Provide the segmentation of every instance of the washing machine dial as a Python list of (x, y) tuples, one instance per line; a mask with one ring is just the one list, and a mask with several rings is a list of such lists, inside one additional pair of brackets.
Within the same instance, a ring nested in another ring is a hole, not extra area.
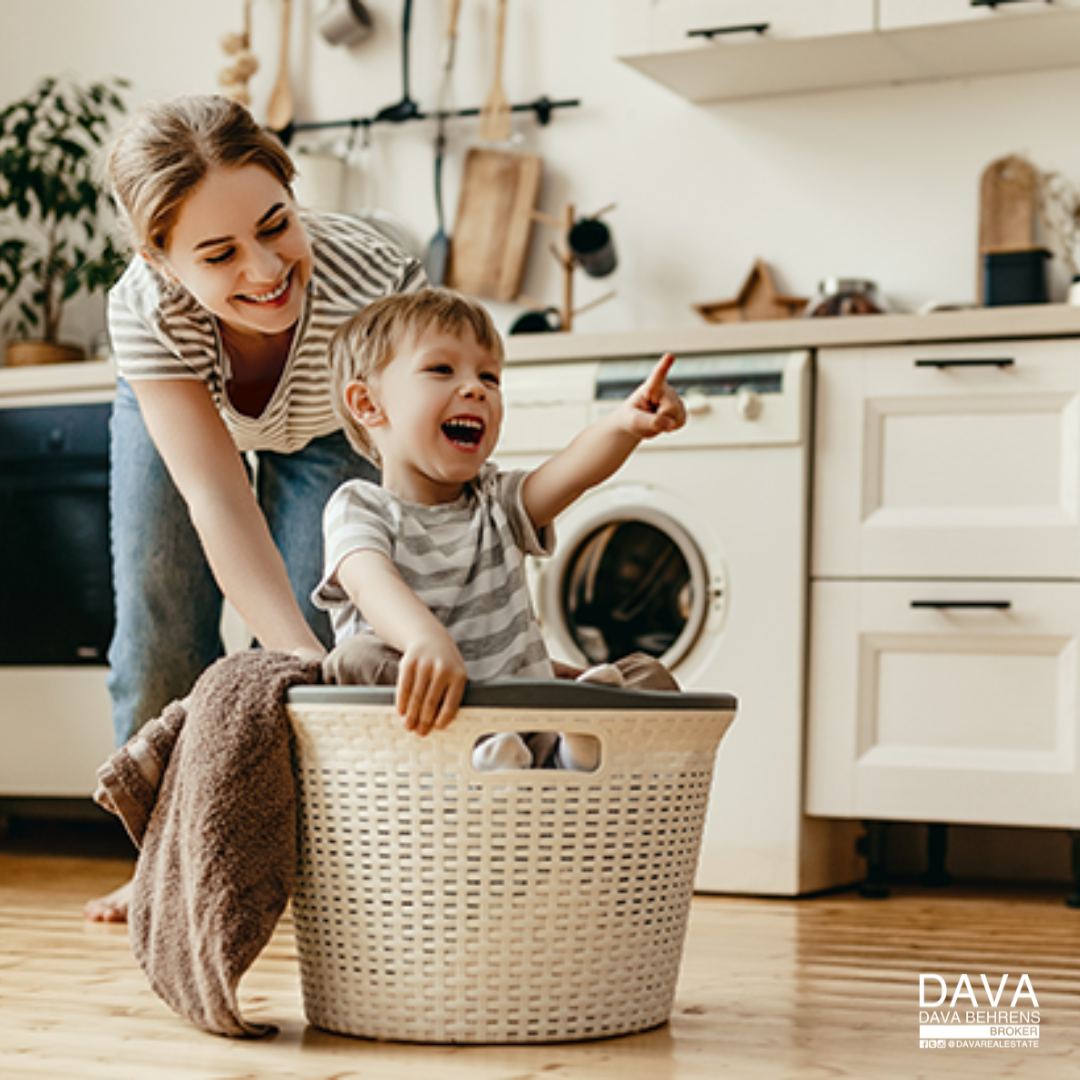
[(737, 391), (735, 399), (735, 407), (737, 415), (743, 420), (752, 421), (757, 420), (762, 414), (764, 403), (759, 392), (747, 387), (742, 387)]
[(689, 415), (702, 415), (711, 411), (712, 405), (708, 395), (704, 391), (692, 389), (683, 396), (683, 400), (686, 410)]

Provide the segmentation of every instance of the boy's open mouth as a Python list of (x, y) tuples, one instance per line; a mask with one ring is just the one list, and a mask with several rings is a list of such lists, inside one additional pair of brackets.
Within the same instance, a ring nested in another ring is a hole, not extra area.
[(471, 417), (460, 417), (446, 421), (442, 426), (442, 431), (454, 445), (470, 448), (476, 447), (481, 441), (484, 435), (485, 425), (481, 420)]

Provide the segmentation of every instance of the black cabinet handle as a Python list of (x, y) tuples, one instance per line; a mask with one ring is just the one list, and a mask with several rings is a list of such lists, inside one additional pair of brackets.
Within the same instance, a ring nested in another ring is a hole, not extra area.
[(970, 6), (975, 7), (988, 7), (992, 9), (1000, 5), (1014, 3), (1037, 2), (1043, 2), (1050, 4), (1054, 0), (970, 0)]
[(1006, 600), (987, 600), (983, 601), (975, 600), (912, 600), (910, 604), (912, 609), (974, 609), (1007, 610), (1011, 608), (1011, 602)]
[(712, 37), (744, 33), (755, 33), (761, 36), (768, 31), (771, 23), (765, 23), (738, 25), (714, 28), (690, 30), (685, 35), (689, 37), (703, 37), (711, 41)]
[(1015, 365), (1015, 360), (1011, 358), (944, 359), (915, 359), (915, 367), (930, 367), (940, 369), (951, 367), (987, 367), (991, 366), (999, 368), (1009, 367)]

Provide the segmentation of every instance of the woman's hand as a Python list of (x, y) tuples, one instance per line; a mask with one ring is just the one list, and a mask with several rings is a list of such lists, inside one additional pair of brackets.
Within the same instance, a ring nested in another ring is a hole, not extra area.
[(448, 633), (439, 626), (438, 631), (415, 639), (404, 652), (400, 666), (396, 698), (397, 711), (404, 717), (406, 730), (413, 731), (422, 736), (434, 729), (442, 729), (448, 726), (456, 714), (467, 684), (467, 671), (459, 651)]
[(679, 429), (686, 424), (686, 411), (684, 403), (676, 392), (667, 382), (667, 375), (675, 362), (674, 354), (667, 353), (660, 359), (646, 380), (627, 398), (622, 407), (622, 422), (628, 433), (640, 439), (650, 439), (664, 433)]

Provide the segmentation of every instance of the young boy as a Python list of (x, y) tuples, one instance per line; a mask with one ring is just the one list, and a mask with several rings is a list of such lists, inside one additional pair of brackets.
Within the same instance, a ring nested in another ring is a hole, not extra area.
[[(488, 460), (499, 438), (504, 411), (500, 385), (504, 359), (503, 344), (485, 308), (445, 289), (377, 299), (341, 326), (329, 344), (334, 403), (352, 446), (382, 466), (382, 488), (360, 480), (346, 483), (332, 496), (324, 516), (326, 571), (312, 599), (331, 614), (338, 645), (327, 664), (336, 682), (397, 683), (396, 703), (408, 729), (423, 735), (452, 722), (468, 680), (555, 677), (528, 595), (523, 556), (551, 554), (554, 518), (586, 491), (612, 475), (641, 441), (685, 424), (685, 406), (665, 379), (675, 358), (665, 355), (645, 382), (614, 411), (584, 430), (565, 449), (531, 471), (501, 472)], [(521, 749), (510, 767), (529, 767)], [(490, 748), (505, 763), (506, 745)], [(665, 688), (678, 686), (661, 670)]]

